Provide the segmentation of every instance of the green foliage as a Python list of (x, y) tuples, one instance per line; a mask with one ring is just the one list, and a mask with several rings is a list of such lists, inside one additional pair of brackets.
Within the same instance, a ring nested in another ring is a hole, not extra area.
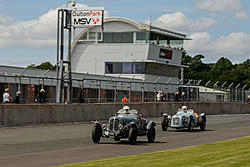
[(250, 166), (250, 137), (246, 137), (237, 139), (219, 142), (202, 145), (190, 147), (180, 148), (161, 151), (150, 153), (119, 157), (89, 161), (81, 162), (73, 164), (62, 165), (56, 167), (142, 167), (140, 166), (147, 167), (192, 167), (194, 166), (199, 167), (203, 166), (204, 167), (245, 167)]
[(203, 55), (199, 54), (193, 57), (189, 56), (185, 51), (182, 56), (182, 64), (187, 66), (189, 67), (184, 70), (184, 78), (187, 79), (202, 80), (204, 84), (205, 83), (210, 80), (212, 81), (211, 84), (215, 83), (217, 81), (226, 82), (233, 82), (236, 84), (241, 83), (250, 85), (250, 59), (249, 59), (242, 63), (233, 65), (230, 61), (229, 59), (222, 57), (214, 64), (205, 64), (201, 61), (204, 57)]
[(43, 69), (55, 70), (56, 69), (56, 65), (54, 66), (49, 62), (43, 62), (45, 63), (41, 63), (41, 64), (37, 66), (34, 64), (28, 65), (27, 68)]

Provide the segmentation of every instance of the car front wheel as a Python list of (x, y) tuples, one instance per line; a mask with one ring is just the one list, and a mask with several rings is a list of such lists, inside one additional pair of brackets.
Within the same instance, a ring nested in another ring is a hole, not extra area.
[(97, 124), (96, 123), (92, 129), (92, 139), (94, 143), (99, 143), (100, 139), (102, 135), (102, 129), (101, 125)]
[(201, 124), (200, 125), (200, 129), (201, 131), (205, 131), (206, 125), (206, 118), (202, 118)]
[(193, 131), (194, 126), (193, 117), (189, 117), (188, 122), (188, 131), (191, 132)]
[(168, 127), (168, 118), (164, 117), (162, 117), (161, 122), (161, 126), (163, 131), (167, 131)]
[(131, 127), (129, 130), (128, 141), (129, 139), (129, 144), (134, 145), (136, 143), (137, 135), (137, 129), (135, 127)]
[(147, 137), (149, 143), (153, 143), (155, 139), (155, 133), (156, 135), (155, 131), (155, 127), (152, 127), (148, 130)]

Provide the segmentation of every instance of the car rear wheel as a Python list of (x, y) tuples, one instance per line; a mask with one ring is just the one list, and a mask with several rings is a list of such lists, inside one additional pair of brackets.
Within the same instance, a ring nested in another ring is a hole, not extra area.
[(191, 132), (193, 131), (194, 126), (193, 117), (190, 116), (188, 120), (188, 131)]
[(156, 127), (152, 127), (148, 130), (147, 137), (149, 143), (153, 143), (155, 139), (155, 133), (156, 135), (155, 128)]
[(97, 124), (96, 123), (92, 129), (92, 139), (94, 143), (99, 143), (100, 139), (102, 135), (102, 129), (101, 125)]
[(162, 117), (161, 122), (161, 126), (163, 131), (167, 131), (168, 127), (168, 118), (164, 117)]
[(129, 130), (128, 141), (129, 139), (129, 144), (134, 145), (136, 143), (137, 135), (137, 129), (135, 127), (131, 127)]
[(206, 118), (202, 117), (204, 118), (200, 118), (202, 119), (200, 126), (200, 130), (202, 131), (205, 131), (206, 125)]

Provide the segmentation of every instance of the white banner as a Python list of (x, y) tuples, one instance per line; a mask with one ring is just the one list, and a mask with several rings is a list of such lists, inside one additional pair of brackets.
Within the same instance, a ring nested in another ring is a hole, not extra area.
[(83, 27), (89, 25), (102, 25), (103, 20), (104, 10), (73, 10), (72, 13), (72, 23), (73, 27)]

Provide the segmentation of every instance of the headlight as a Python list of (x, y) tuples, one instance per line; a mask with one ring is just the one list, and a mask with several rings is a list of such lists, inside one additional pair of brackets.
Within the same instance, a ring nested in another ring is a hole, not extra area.
[(168, 119), (171, 119), (171, 115), (168, 115)]
[(118, 128), (121, 130), (123, 127), (123, 125), (121, 124), (119, 124)]

